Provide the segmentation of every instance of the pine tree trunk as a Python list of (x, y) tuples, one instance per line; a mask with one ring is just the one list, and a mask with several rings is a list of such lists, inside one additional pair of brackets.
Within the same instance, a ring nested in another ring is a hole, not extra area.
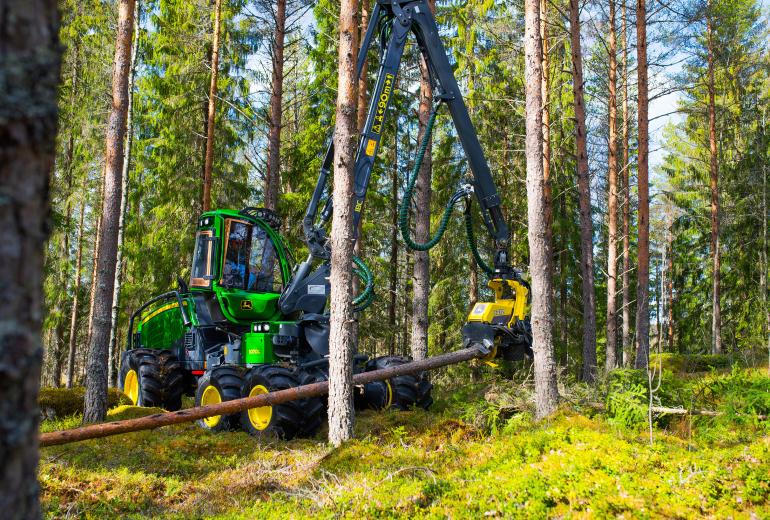
[(74, 384), (74, 379), (75, 361), (77, 340), (79, 305), (79, 298), (81, 285), (83, 238), (84, 226), (85, 204), (81, 203), (78, 231), (76, 262), (74, 278), (73, 297), (70, 325), (68, 352), (67, 377), (66, 384), (67, 388), (72, 388)]
[(87, 365), (84, 422), (96, 422), (104, 420), (107, 410), (108, 354), (112, 301), (114, 287), (122, 182), (121, 177), (128, 102), (128, 82), (131, 54), (135, 0), (120, 0), (112, 84), (112, 107), (109, 117), (106, 134), (106, 167), (98, 257), (91, 337)]
[(399, 186), (398, 171), (398, 123), (394, 133), (394, 143), (393, 152), (394, 158), (391, 170), (391, 227), (389, 265), (389, 295), (388, 320), (390, 336), (389, 351), (389, 355), (395, 355), (397, 343), (396, 323), (397, 303), (398, 275), (398, 256), (399, 252), (398, 233), (398, 190)]
[(4, 235), (0, 255), (0, 282), (3, 288), (3, 303), (0, 307), (0, 373), (3, 388), (0, 403), (0, 506), (3, 517), (11, 520), (40, 518), (39, 485), (37, 480), (39, 412), (37, 402), (43, 354), (42, 336), (44, 251), (48, 235), (49, 199), (49, 181), (53, 169), (56, 149), (57, 95), (62, 47), (59, 42), (59, 16), (56, 2), (52, 0), (9, 0), (0, 7), (0, 85), (0, 222)]
[(648, 299), (649, 281), (649, 198), (648, 165), (649, 142), (648, 127), (648, 80), (646, 24), (646, 0), (637, 0), (636, 15), (637, 45), (638, 115), (638, 206), (637, 302), (636, 325), (636, 351), (635, 368), (647, 368), (649, 359), (649, 303)]
[(622, 214), (622, 230), (623, 236), (622, 249), (622, 335), (623, 367), (631, 366), (633, 353), (632, 349), (631, 324), (631, 279), (630, 274), (631, 270), (630, 255), (630, 209), (631, 203), (630, 170), (629, 129), (629, 108), (628, 85), (629, 76), (628, 63), (627, 12), (626, 1), (622, 1), (623, 61), (622, 67), (624, 76), (623, 87), (623, 111), (622, 132), (623, 148), (622, 187), (624, 195)]
[(121, 178), (121, 199), (118, 232), (117, 253), (114, 284), (108, 356), (108, 385), (116, 388), (117, 375), (116, 358), (117, 331), (123, 266), (123, 244), (128, 201), (128, 192), (130, 163), (133, 140), (133, 96), (136, 62), (139, 40), (139, 0), (136, 0), (134, 15), (135, 22), (127, 91), (128, 95), (127, 116), (125, 144), (125, 150), (123, 158)]
[(540, 36), (542, 43), (542, 64), (541, 95), (543, 106), (542, 112), (543, 130), (543, 176), (545, 200), (545, 206), (547, 226), (546, 232), (549, 236), (548, 240), (552, 243), (552, 224), (553, 220), (551, 174), (551, 152), (549, 95), (550, 85), (549, 52), (549, 41), (547, 27), (547, 14), (548, 0), (540, 0), (539, 8), (540, 10)]
[[(97, 218), (94, 234), (95, 241), (92, 252), (92, 258), (91, 281), (89, 291), (89, 303), (88, 326), (86, 344), (90, 345), (93, 332), (93, 320), (95, 300), (98, 260), (99, 247), (101, 234), (101, 227), (102, 219), (100, 214)], [(94, 207), (101, 206), (102, 197), (100, 196), (97, 203)], [(102, 173), (102, 178), (101, 182), (103, 187), (104, 179), (104, 167)], [(84, 375), (85, 363), (81, 363), (81, 368)]]
[(215, 6), (212, 45), (210, 86), (206, 122), (206, 144), (204, 162), (204, 175), (202, 201), (202, 212), (210, 211), (211, 205), (211, 191), (214, 148), (215, 144), (214, 140), (218, 73), (221, 7), (221, 0), (215, 0)]
[(339, 26), (340, 32), (339, 51), (338, 92), (334, 141), (334, 207), (331, 236), (331, 290), (330, 303), (331, 325), (330, 335), (328, 419), (329, 423), (329, 441), (336, 447), (352, 437), (354, 416), (352, 386), (352, 361), (354, 345), (352, 336), (353, 312), (351, 291), (352, 285), (353, 223), (353, 174), (358, 132), (356, 122), (357, 95), (356, 64), (358, 47), (357, 38), (357, 0), (341, 0)]
[(273, 210), (277, 209), (281, 182), (280, 165), (280, 152), (281, 142), (284, 63), (285, 30), (286, 20), (286, 0), (276, 0), (275, 24), (272, 47), (272, 75), (270, 105), (267, 164), (267, 171), (265, 185), (265, 207)]
[[(707, 15), (707, 37), (708, 95), (709, 144), (710, 168), (711, 218), (711, 237), (710, 248), (712, 260), (712, 354), (722, 354), (721, 319), (721, 306), (720, 302), (721, 282), (721, 261), (719, 227), (719, 218), (720, 209), (718, 179), (718, 164), (716, 134), (714, 58), (712, 21), (710, 11)], [(710, 10), (711, 4), (709, 0), (708, 5)]]
[[(414, 251), (412, 316), (411, 354), (414, 360), (424, 359), (428, 352), (428, 304), (430, 289), (430, 259), (428, 251)], [(415, 186), (414, 202), (415, 238), (417, 242), (423, 243), (429, 239), (430, 231), (431, 179), (432, 171), (432, 138), (428, 144)], [(419, 120), (419, 128), (417, 140), (418, 146), (422, 142), (432, 107), (432, 100), (433, 96), (427, 64), (422, 57), (420, 63), (420, 70), (421, 78), (418, 114)], [(433, 0), (429, 0), (429, 7), (435, 11)]]
[(526, 154), (528, 217), (528, 238), (530, 254), (530, 269), (532, 293), (531, 319), (533, 338), (536, 414), (540, 418), (547, 416), (555, 410), (558, 400), (558, 394), (552, 333), (553, 323), (551, 251), (545, 209), (546, 200), (543, 173), (543, 150), (541, 82), (542, 74), (542, 48), (540, 34), (539, 0), (525, 0), (525, 39), (524, 44), (525, 60), (526, 110)]
[(580, 225), (583, 316), (583, 360), (582, 377), (584, 381), (591, 382), (595, 379), (597, 362), (596, 353), (596, 318), (594, 284), (594, 274), (590, 185), (587, 152), (586, 120), (583, 89), (583, 72), (580, 35), (579, 0), (570, 0), (570, 25), (573, 77), (574, 108), (576, 120), (576, 135)]
[(617, 217), (618, 207), (617, 174), (618, 165), (617, 154), (617, 51), (615, 21), (616, 23), (615, 0), (609, 0), (609, 50), (608, 111), (608, 241), (607, 268), (607, 324), (606, 357), (605, 369), (609, 371), (617, 367), (617, 318), (616, 314), (617, 270)]

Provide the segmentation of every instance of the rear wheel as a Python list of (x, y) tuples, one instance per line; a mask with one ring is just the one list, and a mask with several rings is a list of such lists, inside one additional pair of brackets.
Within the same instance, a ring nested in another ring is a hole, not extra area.
[[(240, 370), (231, 366), (220, 366), (208, 371), (199, 379), (195, 399), (195, 407), (216, 404), (227, 401), (240, 398), (240, 391), (243, 381)], [(238, 414), (236, 414), (208, 417), (197, 421), (200, 426), (211, 431), (224, 431), (238, 428)]]
[[(382, 408), (394, 408), (400, 410), (407, 410), (413, 407), (419, 407), (426, 410), (434, 403), (431, 395), (432, 385), (428, 380), (425, 373), (420, 373), (415, 375), (401, 375), (386, 380), (389, 387), (390, 398)], [(403, 356), (385, 356), (371, 359), (366, 366), (366, 372), (402, 365), (411, 361), (411, 359)]]
[[(249, 409), (241, 412), (241, 424), (244, 430), (257, 437), (265, 439), (278, 438), (288, 440), (297, 437), (310, 437), (317, 433), (321, 425), (322, 404), (320, 398), (306, 398), (276, 405)], [(241, 392), (241, 397), (253, 397), (261, 394), (288, 389), (312, 382), (306, 374), (297, 370), (274, 365), (264, 365), (252, 368), (245, 375)]]
[(176, 357), (171, 351), (165, 350), (161, 351), (149, 349), (133, 349), (123, 353), (119, 378), (119, 387), (131, 400), (134, 405), (146, 407), (159, 407), (173, 411), (181, 409), (181, 398), (184, 387), (184, 374), (180, 363)]

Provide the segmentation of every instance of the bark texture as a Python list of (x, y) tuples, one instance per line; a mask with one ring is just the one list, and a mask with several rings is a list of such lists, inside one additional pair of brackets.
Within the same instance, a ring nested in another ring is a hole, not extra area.
[(388, 322), (391, 333), (388, 353), (395, 356), (397, 339), (396, 326), (397, 299), (398, 279), (398, 257), (399, 253), (398, 230), (398, 189), (399, 185), (398, 174), (398, 127), (396, 124), (396, 129), (394, 133), (393, 162), (391, 170), (391, 225), (389, 267), (389, 293)]
[(545, 206), (547, 226), (546, 232), (549, 234), (549, 242), (552, 242), (552, 224), (553, 218), (552, 199), (551, 174), (551, 151), (549, 94), (550, 88), (549, 49), (549, 42), (547, 26), (547, 14), (548, 0), (540, 0), (539, 6), (540, 12), (540, 36), (542, 43), (542, 65), (541, 94), (543, 107), (542, 111), (543, 133), (543, 176), (545, 199)]
[(284, 55), (286, 20), (286, 0), (276, 0), (275, 23), (272, 46), (272, 74), (269, 121), (267, 165), (267, 171), (265, 183), (265, 207), (273, 210), (277, 209), (278, 200), (281, 182), (280, 171), (280, 146), (282, 123), (282, 112), (284, 65)]
[[(412, 317), (411, 354), (414, 359), (422, 359), (426, 357), (428, 352), (428, 303), (430, 291), (430, 259), (428, 251), (414, 251)], [(419, 171), (415, 187), (414, 201), (415, 237), (416, 241), (424, 243), (428, 240), (430, 233), (431, 178), (432, 172), (432, 138), (429, 143)], [(419, 121), (419, 127), (417, 143), (422, 143), (426, 127), (431, 111), (433, 94), (426, 62), (422, 57), (420, 63), (421, 84), (418, 113)], [(435, 11), (434, 1), (429, 0), (429, 6)]]
[(52, 0), (11, 0), (3, 3), (0, 9), (0, 155), (0, 223), (5, 235), (0, 250), (0, 282), (4, 290), (0, 294), (0, 457), (0, 510), (4, 519), (32, 519), (41, 517), (37, 476), (39, 414), (37, 400), (43, 350), (41, 336), (43, 305), (43, 260), (45, 243), (49, 233), (49, 180), (54, 163), (57, 114), (57, 87), (62, 49), (58, 42), (59, 19), (56, 2)]
[(609, 64), (608, 93), (608, 238), (607, 269), (607, 331), (605, 370), (609, 371), (617, 367), (617, 318), (616, 314), (617, 288), (617, 222), (618, 202), (617, 179), (618, 169), (617, 146), (617, 70), (616, 16), (615, 0), (609, 0), (609, 35), (608, 42)]
[(720, 225), (720, 216), (718, 158), (716, 135), (716, 118), (715, 95), (713, 26), (710, 12), (707, 12), (707, 24), (708, 112), (710, 170), (711, 216), (711, 225), (710, 248), (712, 260), (712, 354), (722, 354), (721, 315), (720, 293), (721, 289), (721, 262), (719, 229)]
[(211, 78), (206, 123), (206, 143), (204, 163), (204, 175), (202, 201), (202, 211), (205, 212), (211, 208), (211, 191), (213, 160), (214, 152), (216, 103), (218, 74), (221, 4), (221, 0), (215, 0), (215, 7), (212, 45), (211, 64)]
[(628, 65), (627, 10), (626, 1), (622, 1), (622, 35), (623, 55), (622, 59), (623, 81), (623, 117), (622, 126), (623, 154), (622, 177), (623, 187), (622, 230), (623, 236), (622, 249), (622, 337), (623, 367), (629, 367), (633, 358), (631, 331), (631, 290), (630, 237), (630, 208), (631, 204), (630, 177), (629, 124), (629, 107), (628, 86), (629, 76)]
[(117, 378), (116, 355), (118, 318), (123, 266), (123, 246), (126, 216), (128, 208), (128, 196), (129, 174), (133, 136), (133, 94), (139, 38), (139, 0), (136, 0), (134, 15), (135, 22), (129, 75), (127, 88), (128, 96), (125, 148), (122, 166), (121, 181), (121, 197), (118, 233), (117, 251), (111, 320), (108, 357), (108, 382), (110, 387), (115, 387)]
[(331, 319), (329, 369), (329, 398), (328, 402), (329, 440), (336, 447), (352, 437), (354, 420), (352, 374), (352, 358), (354, 346), (353, 330), (354, 320), (352, 304), (352, 279), (353, 229), (352, 221), (353, 209), (353, 175), (357, 138), (356, 110), (357, 104), (357, 83), (355, 72), (358, 46), (357, 39), (357, 0), (341, 0), (339, 26), (340, 41), (338, 59), (338, 91), (334, 140), (334, 196), (331, 241), (332, 254), (331, 263), (331, 299), (330, 303)]
[(542, 109), (541, 89), (542, 65), (542, 48), (540, 34), (539, 0), (525, 0), (525, 39), (524, 43), (525, 59), (526, 107), (526, 154), (528, 218), (528, 238), (530, 254), (530, 267), (532, 294), (531, 319), (533, 338), (536, 407), (536, 415), (542, 418), (552, 413), (557, 406), (558, 394), (552, 332), (553, 307), (552, 302), (551, 246), (547, 229), (545, 209), (546, 200), (543, 176)]
[(118, 7), (118, 23), (112, 81), (112, 104), (107, 125), (105, 159), (106, 166), (102, 206), (102, 217), (99, 235), (98, 257), (95, 284), (93, 316), (86, 375), (86, 390), (83, 422), (95, 422), (105, 420), (107, 407), (108, 363), (108, 350), (111, 320), (112, 301), (114, 286), (122, 185), (122, 167), (128, 103), (128, 80), (130, 67), (135, 0), (120, 0)]
[(583, 360), (582, 379), (591, 383), (595, 378), (597, 362), (596, 351), (596, 318), (594, 284), (593, 235), (591, 211), (591, 201), (587, 149), (586, 118), (584, 100), (582, 53), (581, 49), (579, 0), (570, 0), (570, 26), (574, 104), (576, 123), (576, 137), (580, 223), (583, 320)]
[(649, 149), (648, 120), (648, 76), (646, 22), (646, 0), (637, 0), (636, 13), (637, 49), (638, 119), (638, 212), (637, 270), (636, 354), (635, 368), (647, 368), (649, 359), (649, 299), (648, 295), (649, 285), (649, 206), (648, 159)]

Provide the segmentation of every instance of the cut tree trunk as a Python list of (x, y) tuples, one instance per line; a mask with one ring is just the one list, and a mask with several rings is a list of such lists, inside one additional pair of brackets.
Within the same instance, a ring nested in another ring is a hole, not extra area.
[(526, 141), (525, 146), (526, 155), (528, 222), (528, 238), (530, 253), (530, 269), (532, 293), (531, 320), (533, 338), (536, 414), (539, 418), (548, 416), (557, 408), (558, 396), (552, 330), (553, 309), (552, 298), (553, 288), (552, 284), (551, 253), (552, 249), (549, 239), (545, 209), (546, 198), (543, 175), (542, 110), (541, 88), (542, 68), (542, 48), (540, 34), (539, 0), (525, 0), (525, 42)]
[(627, 9), (625, 0), (622, 3), (623, 62), (622, 66), (623, 74), (623, 110), (622, 133), (623, 146), (622, 187), (623, 191), (622, 228), (623, 237), (622, 248), (622, 338), (623, 366), (628, 367), (632, 364), (633, 350), (631, 334), (631, 279), (630, 274), (631, 270), (630, 253), (630, 209), (631, 203), (630, 170), (629, 129), (629, 104), (628, 87), (629, 73), (628, 66)]
[(582, 377), (584, 381), (591, 382), (595, 380), (597, 363), (596, 350), (596, 318), (594, 284), (593, 236), (589, 171), (588, 166), (586, 120), (584, 99), (582, 53), (581, 48), (579, 0), (570, 0), (570, 22), (574, 107), (576, 122), (576, 138), (580, 223), (583, 318), (583, 360)]
[(90, 341), (86, 375), (86, 389), (83, 422), (98, 422), (105, 418), (107, 409), (108, 361), (108, 350), (111, 319), (112, 299), (114, 287), (122, 184), (122, 164), (128, 102), (128, 83), (131, 55), (135, 0), (120, 0), (112, 83), (112, 105), (106, 131), (105, 161), (106, 165), (99, 244), (97, 255), (98, 259), (95, 283), (94, 306), (92, 320), (92, 333)]
[(617, 318), (616, 314), (617, 288), (617, 221), (618, 203), (617, 180), (618, 169), (617, 146), (617, 68), (616, 19), (615, 0), (609, 0), (609, 40), (608, 44), (609, 62), (608, 97), (608, 207), (607, 212), (608, 218), (607, 291), (607, 328), (605, 369), (609, 371), (617, 367)]
[(206, 144), (204, 162), (204, 179), (203, 184), (202, 207), (203, 212), (209, 211), (211, 206), (211, 194), (212, 174), (214, 150), (215, 142), (214, 143), (217, 87), (218, 74), (219, 52), (221, 5), (221, 0), (215, 0), (213, 33), (212, 44), (210, 85), (206, 123)]
[(357, 0), (341, 0), (339, 22), (338, 89), (334, 143), (334, 197), (331, 238), (331, 285), (330, 308), (331, 319), (329, 369), (329, 397), (328, 401), (329, 441), (336, 447), (352, 437), (354, 417), (352, 375), (353, 340), (352, 329), (354, 319), (351, 293), (352, 285), (353, 223), (353, 174), (358, 132), (356, 124), (357, 93), (356, 66), (358, 45), (357, 40)]
[[(709, 148), (710, 164), (711, 222), (711, 236), (710, 247), (712, 262), (712, 354), (722, 354), (721, 313), (720, 295), (721, 289), (721, 262), (719, 229), (720, 209), (718, 179), (718, 158), (716, 136), (716, 124), (715, 93), (713, 33), (711, 14), (707, 12), (707, 41), (708, 91)], [(708, 4), (710, 10), (711, 4), (710, 0)]]
[(637, 0), (636, 13), (637, 48), (638, 116), (638, 206), (637, 302), (636, 325), (636, 355), (635, 364), (636, 368), (647, 368), (649, 359), (649, 209), (648, 155), (649, 151), (648, 118), (648, 82), (646, 16), (646, 0)]
[(39, 412), (37, 402), (43, 353), (42, 340), (44, 251), (49, 229), (49, 184), (56, 152), (57, 90), (63, 48), (59, 42), (59, 14), (55, 0), (12, 0), (3, 2), (0, 17), (0, 148), (0, 222), (4, 233), (3, 245), (0, 249), (0, 281), (3, 291), (0, 313), (0, 376), (1, 385), (0, 416), (0, 506), (3, 517), (11, 520), (40, 518), (39, 485), (37, 480)]
[(267, 172), (265, 182), (265, 207), (273, 210), (277, 208), (281, 182), (280, 159), (284, 68), (284, 57), (286, 14), (286, 0), (276, 0), (275, 23), (272, 46), (272, 74), (269, 121), (267, 165)]
[(125, 144), (125, 150), (123, 158), (121, 178), (121, 197), (118, 233), (117, 251), (113, 297), (108, 355), (108, 385), (115, 388), (117, 377), (116, 354), (118, 318), (123, 266), (123, 246), (126, 216), (128, 208), (128, 192), (130, 163), (133, 140), (133, 96), (136, 62), (139, 40), (139, 0), (136, 0), (134, 16), (135, 19), (133, 41), (127, 90), (128, 94), (127, 116)]
[[(422, 359), (428, 356), (428, 304), (430, 289), (430, 259), (428, 251), (414, 251), (412, 317), (411, 355), (415, 359)], [(432, 157), (432, 138), (428, 144), (416, 181), (414, 199), (415, 240), (420, 243), (424, 243), (429, 239), (430, 231), (430, 220)], [(422, 143), (432, 108), (433, 94), (427, 64), (422, 56), (420, 62), (420, 71), (421, 77), (419, 106), (418, 110), (419, 128), (417, 140), (418, 146)], [(429, 0), (430, 9), (435, 10), (433, 0)]]
[(77, 338), (80, 288), (81, 288), (82, 262), (83, 239), (84, 225), (85, 203), (81, 203), (78, 231), (76, 262), (74, 277), (73, 296), (70, 325), (68, 352), (67, 377), (66, 384), (67, 388), (72, 388), (74, 384), (74, 378)]

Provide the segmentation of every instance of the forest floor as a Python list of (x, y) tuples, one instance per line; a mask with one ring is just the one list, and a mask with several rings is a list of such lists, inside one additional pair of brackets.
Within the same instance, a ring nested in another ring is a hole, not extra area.
[[(657, 418), (651, 440), (637, 387), (629, 385), (606, 400), (609, 410), (600, 414), (575, 404), (564, 405), (555, 416), (544, 422), (535, 422), (527, 410), (516, 410), (495, 398), (505, 392), (505, 383), (487, 381), (450, 394), (443, 388), (436, 388), (437, 403), (430, 412), (362, 412), (357, 417), (354, 440), (335, 450), (319, 439), (261, 444), (244, 432), (210, 433), (190, 424), (41, 449), (40, 478), (44, 511), (48, 517), (119, 518), (331, 518), (389, 517), (478, 518), (483, 517), (770, 518), (770, 431), (765, 422), (744, 417), (726, 398), (707, 398), (722, 404), (726, 414), (723, 418)], [(767, 394), (770, 387), (767, 371), (747, 370), (683, 375), (678, 389), (698, 387), (701, 396), (719, 387), (725, 396), (734, 391), (764, 407), (770, 399), (752, 397), (757, 389)], [(118, 405), (109, 412), (111, 420), (153, 413), (157, 410)], [(76, 416), (43, 422), (42, 431), (76, 426), (80, 418)], [(663, 385), (678, 386), (665, 377)]]

